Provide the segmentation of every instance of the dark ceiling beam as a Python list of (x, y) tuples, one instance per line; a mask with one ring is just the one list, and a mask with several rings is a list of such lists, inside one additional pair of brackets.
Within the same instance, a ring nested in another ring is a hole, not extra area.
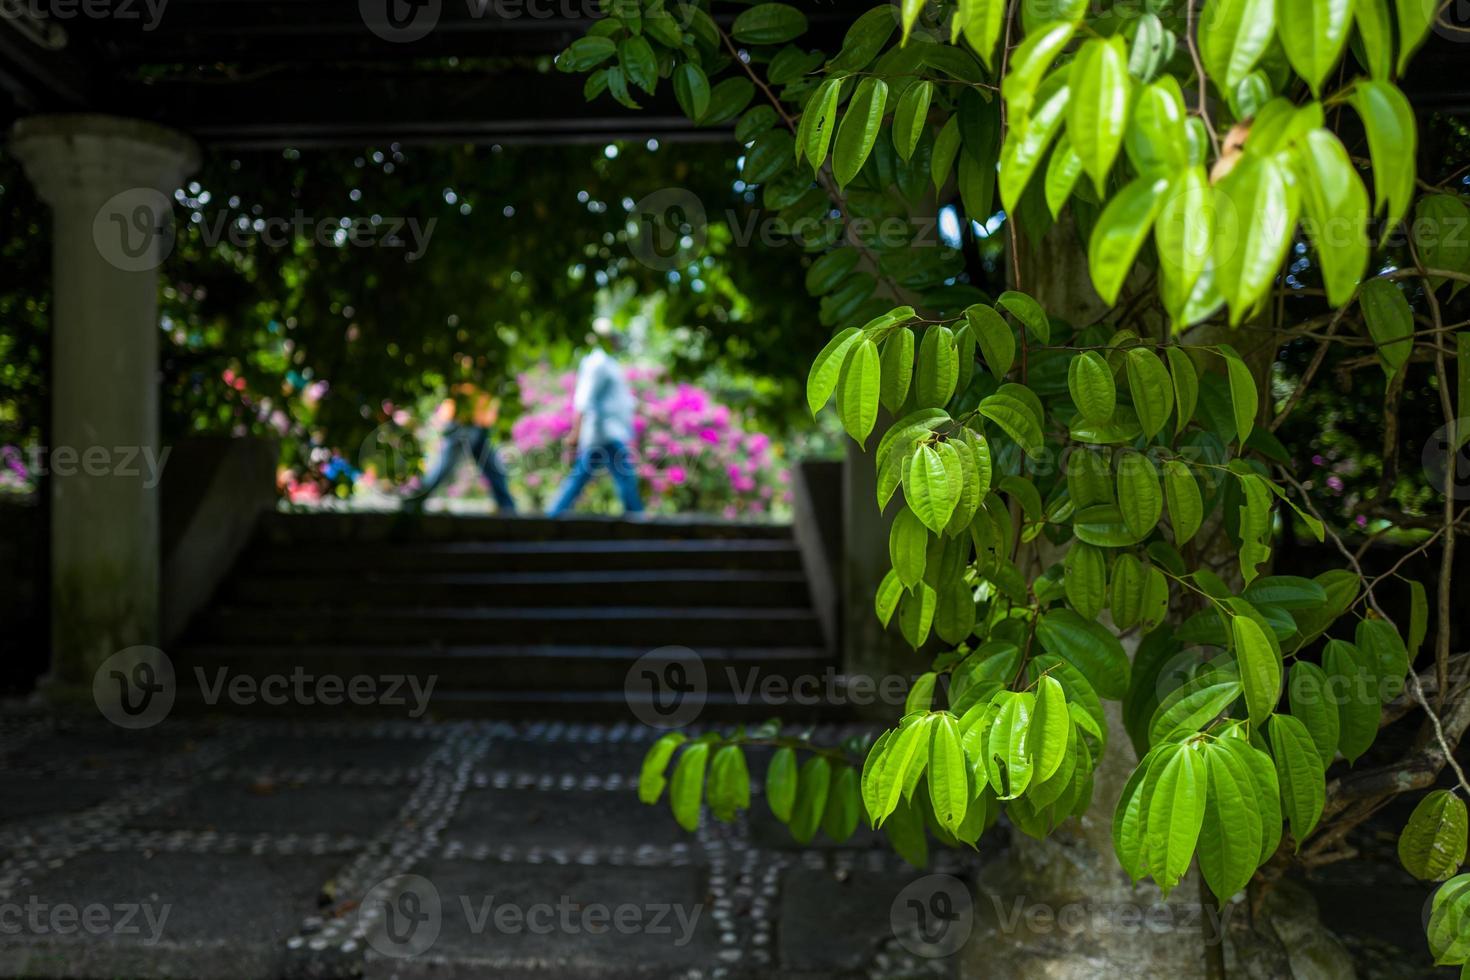
[(460, 73), (312, 77), (268, 75), (224, 85), (161, 84), (119, 86), (110, 92), (118, 110), (129, 105), (137, 115), (141, 109), (149, 120), (182, 129), (209, 146), (252, 149), (402, 143), (563, 143), (656, 138), (666, 141), (730, 139), (731, 126), (698, 128), (682, 115), (665, 87), (655, 97), (640, 96), (644, 110), (628, 110), (604, 96), (589, 104), (583, 99), (581, 77), (523, 69), (494, 74)]

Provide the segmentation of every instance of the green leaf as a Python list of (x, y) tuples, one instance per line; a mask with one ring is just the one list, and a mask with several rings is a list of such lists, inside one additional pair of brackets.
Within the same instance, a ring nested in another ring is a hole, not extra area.
[(675, 95), (681, 110), (692, 120), (699, 120), (707, 111), (710, 101), (710, 87), (704, 71), (697, 65), (690, 62), (684, 62), (674, 69), (672, 78)]
[(1365, 663), (1379, 680), (1379, 696), (1384, 703), (1393, 700), (1402, 692), (1405, 677), (1410, 665), (1407, 650), (1402, 639), (1391, 624), (1381, 619), (1365, 619), (1358, 622), (1355, 632), (1356, 646), (1365, 659)]
[(685, 749), (676, 765), (670, 790), (670, 800), (672, 811), (677, 823), (687, 831), (693, 832), (698, 828), (704, 785), (705, 770), (711, 744), (707, 742), (696, 742)]
[(807, 103), (798, 128), (796, 143), (796, 152), (799, 160), (803, 154), (814, 172), (821, 168), (826, 159), (836, 126), (840, 89), (840, 79), (825, 80), (815, 91)]
[(1228, 749), (1215, 742), (1204, 747), (1209, 779), (1199, 845), (1199, 865), (1206, 882), (1222, 904), (1246, 887), (1257, 868), (1263, 837), (1260, 807), (1254, 781), (1245, 764)]
[(1412, 352), (1414, 326), (1413, 313), (1403, 292), (1392, 282), (1382, 279), (1373, 279), (1363, 285), (1358, 298), (1369, 333), (1377, 346), (1376, 352), (1386, 375), (1392, 377), (1401, 369)]
[(846, 432), (863, 447), (876, 422), (881, 374), (880, 359), (876, 343), (864, 338), (852, 347), (840, 370), (837, 391), (839, 414)]
[(737, 41), (750, 44), (780, 44), (790, 41), (804, 33), (808, 27), (806, 15), (794, 7), (780, 3), (763, 3), (749, 8), (736, 17), (731, 29), (731, 34)]
[(885, 819), (893, 813), (902, 799), (911, 774), (922, 771), (927, 764), (929, 748), (928, 728), (933, 715), (921, 717), (903, 726), (890, 744), (888, 758), (877, 778), (878, 784), (876, 794), (878, 805), (876, 812), (870, 814), (875, 827), (881, 826)]
[(1341, 56), (1352, 22), (1353, 0), (1280, 0), (1279, 20), (1289, 29), (1282, 30), (1279, 35), (1288, 60), (1293, 68), (1308, 84), (1314, 94), (1320, 97), (1322, 84)]
[(1039, 303), (1028, 294), (1014, 290), (1006, 290), (996, 299), (997, 306), (1003, 308), (1018, 320), (1033, 337), (1042, 344), (1048, 344), (1050, 340), (1050, 323), (1047, 315)]
[(557, 67), (563, 71), (578, 72), (588, 71), (617, 54), (617, 44), (611, 38), (589, 35), (576, 39), (557, 59)]
[(1207, 768), (1199, 751), (1188, 743), (1177, 743), (1163, 753), (1152, 767), (1144, 788), (1146, 812), (1143, 830), (1149, 871), (1166, 896), (1180, 881), (1188, 869), (1202, 828), (1207, 794)]
[(858, 774), (851, 766), (838, 765), (832, 773), (828, 795), (822, 821), (822, 831), (834, 842), (843, 843), (851, 837), (858, 825), (862, 803), (860, 798)]
[(1437, 964), (1456, 964), (1466, 962), (1470, 955), (1470, 873), (1453, 878), (1439, 888), (1433, 896), (1427, 934), (1430, 950)]
[(1051, 778), (1062, 764), (1072, 726), (1063, 687), (1055, 678), (1045, 674), (1037, 682), (1035, 708), (1028, 730), (1029, 739), (1028, 754), (1033, 760), (1034, 770), (1033, 783), (1043, 782)]
[(1240, 474), (1240, 484), (1244, 500), (1239, 512), (1239, 534), (1241, 541), (1239, 560), (1243, 581), (1247, 584), (1251, 583), (1257, 575), (1259, 566), (1270, 559), (1269, 539), (1271, 532), (1271, 497), (1265, 480), (1254, 473)]
[(855, 72), (863, 69), (873, 60), (887, 43), (896, 29), (898, 22), (891, 5), (881, 4), (865, 12), (854, 21), (845, 36), (841, 51), (826, 65), (829, 73)]
[(1427, 634), (1429, 609), (1426, 592), (1423, 584), (1416, 580), (1409, 580), (1410, 596), (1410, 622), (1406, 646), (1407, 656), (1411, 662), (1417, 655)]
[(1084, 171), (1090, 176), (1099, 195), (1103, 194), (1108, 174), (1121, 147), (1128, 117), (1130, 88), (1127, 67), (1127, 56), (1122, 36), (1115, 35), (1105, 40), (1096, 38), (1083, 43), (1072, 62), (1069, 79), (1071, 94), (1068, 104), (1067, 129), (1071, 146), (1082, 160)]
[(1119, 509), (1128, 528), (1139, 538), (1145, 537), (1157, 524), (1162, 514), (1164, 500), (1160, 489), (1158, 473), (1148, 456), (1131, 450), (1120, 453), (1118, 457), (1118, 493)]
[(768, 766), (765, 787), (765, 793), (771, 812), (784, 823), (790, 823), (797, 793), (798, 772), (795, 751), (789, 747), (782, 747), (775, 752)]
[(1246, 153), (1215, 187), (1221, 213), (1231, 215), (1233, 220), (1217, 223), (1214, 252), (1215, 282), (1229, 304), (1231, 326), (1238, 325), (1268, 291), (1285, 257), (1295, 224), (1296, 194), (1288, 180), (1288, 173), (1273, 157)]
[(958, 354), (953, 332), (947, 327), (940, 325), (931, 325), (925, 331), (920, 346), (915, 397), (919, 407), (938, 407), (947, 404), (954, 393), (959, 375)]
[(1176, 545), (1181, 547), (1191, 539), (1200, 527), (1203, 517), (1203, 506), (1197, 482), (1186, 464), (1178, 460), (1170, 460), (1164, 463), (1163, 487)]
[(1199, 43), (1200, 53), (1208, 74), (1222, 92), (1232, 92), (1254, 68), (1269, 46), (1276, 29), (1275, 0), (1207, 0), (1200, 16), (1199, 27)]
[(1106, 556), (1102, 550), (1078, 540), (1069, 548), (1064, 560), (1065, 573), (1063, 581), (1067, 600), (1082, 617), (1089, 620), (1095, 619), (1104, 607), (1107, 584)]
[(1032, 101), (1042, 77), (1049, 69), (1056, 57), (1071, 38), (1075, 29), (1071, 22), (1055, 22), (1041, 26), (1027, 34), (1023, 41), (1012, 51), (1005, 77), (1001, 84), (1002, 94), (1006, 101), (1010, 120), (1017, 120), (1024, 117), (1030, 110)]
[(904, 588), (911, 589), (923, 579), (928, 543), (928, 533), (922, 520), (907, 507), (903, 507), (896, 515), (890, 530), (889, 551), (891, 564)]
[(1361, 57), (1372, 78), (1387, 81), (1393, 70), (1393, 29), (1391, 25), (1387, 0), (1354, 0), (1354, 19), (1362, 49)]
[(1336, 748), (1352, 764), (1373, 744), (1377, 734), (1381, 709), (1373, 674), (1366, 666), (1357, 648), (1347, 641), (1335, 639), (1327, 642), (1323, 652), (1323, 664), (1329, 697), (1339, 722), (1339, 736)]
[(909, 161), (927, 125), (928, 112), (935, 86), (930, 80), (921, 80), (907, 88), (900, 98), (893, 117), (892, 128), (894, 146), (900, 158)]
[(638, 790), (640, 801), (646, 804), (656, 803), (667, 783), (664, 773), (675, 749), (687, 739), (682, 733), (669, 732), (657, 739), (646, 754), (641, 766)]
[(897, 607), (900, 597), (904, 591), (904, 585), (900, 580), (896, 570), (890, 569), (885, 575), (875, 594), (875, 612), (881, 624), (887, 627)]
[(1269, 727), (1270, 744), (1277, 770), (1285, 812), (1298, 848), (1315, 827), (1320, 817), (1325, 801), (1324, 766), (1310, 735), (1299, 720), (1289, 715), (1271, 715)]
[(1171, 745), (1160, 745), (1147, 753), (1125, 783), (1118, 800), (1112, 824), (1112, 833), (1115, 851), (1120, 864), (1135, 883), (1147, 873), (1145, 841), (1143, 835), (1143, 825), (1147, 807), (1142, 789), (1151, 768), (1163, 754), (1174, 751)]
[(861, 332), (856, 328), (846, 328), (835, 335), (815, 358), (809, 373), (806, 389), (807, 404), (813, 416), (824, 406), (837, 386), (842, 367), (850, 347), (861, 339)]
[(1248, 366), (1231, 348), (1221, 345), (1220, 350), (1226, 362), (1228, 380), (1237, 442), (1243, 446), (1253, 428), (1258, 409), (1258, 396), (1254, 379)]
[(889, 336), (884, 342), (880, 354), (881, 379), (880, 388), (880, 403), (891, 412), (896, 412), (904, 403), (912, 382), (915, 347), (916, 343), (913, 331), (907, 327), (902, 327)]
[(1454, 875), (1465, 859), (1467, 846), (1467, 811), (1465, 803), (1450, 790), (1430, 791), (1417, 805), (1399, 839), (1398, 850), (1400, 861), (1409, 872), (1421, 880), (1442, 881)]
[(1082, 161), (1070, 144), (1068, 137), (1063, 133), (1058, 139), (1049, 159), (1047, 171), (1044, 180), (1044, 192), (1047, 205), (1053, 219), (1058, 217), (1062, 208), (1071, 194), (1082, 171)]
[(1100, 695), (1111, 700), (1120, 700), (1127, 694), (1129, 665), (1128, 659), (1116, 637), (1104, 627), (1084, 620), (1069, 609), (1052, 609), (1039, 616), (1035, 636), (1044, 649), (1071, 663)]
[[(1167, 75), (1157, 81), (1144, 87), (1138, 94), (1125, 140), (1125, 149), (1135, 171), (1142, 176), (1171, 178), (1190, 167), (1186, 120), (1187, 113), (1179, 83), (1173, 76)], [(1146, 17), (1139, 21), (1141, 27)]]
[(969, 802), (969, 772), (955, 717), (947, 712), (939, 712), (929, 726), (930, 740), (928, 771), (928, 786), (934, 813), (941, 826), (952, 833), (957, 831), (965, 816)]
[(730, 77), (712, 87), (708, 109), (698, 121), (701, 126), (711, 126), (731, 121), (741, 114), (749, 104), (755, 93), (754, 84), (747, 79), (742, 77)]
[(802, 765), (798, 778), (797, 794), (789, 827), (794, 840), (802, 844), (807, 844), (814, 838), (824, 815), (831, 783), (830, 764), (824, 756), (813, 756)]
[(1163, 429), (1173, 408), (1173, 387), (1169, 374), (1157, 355), (1147, 348), (1134, 347), (1127, 350), (1125, 357), (1125, 367), (1132, 401), (1145, 437), (1151, 438)]
[(1236, 615), (1231, 618), (1232, 637), (1246, 702), (1249, 721), (1259, 727), (1271, 716), (1280, 698), (1282, 678), (1282, 665), (1280, 657), (1259, 624), (1246, 615)]
[(971, 586), (959, 578), (940, 585), (937, 591), (936, 609), (934, 616), (934, 630), (945, 642), (956, 645), (966, 640), (974, 630), (976, 607)]
[[(956, 455), (954, 467), (947, 467), (939, 452), (929, 446), (920, 446), (913, 457), (905, 487), (906, 496), (909, 507), (922, 523), (936, 534), (943, 532), (959, 500), (962, 478)], [(950, 453), (954, 453), (953, 447), (948, 447)]]
[(952, 114), (941, 128), (935, 142), (931, 157), (930, 166), (931, 179), (936, 189), (941, 189), (948, 180), (961, 146), (961, 140), (958, 117)]
[(956, 28), (962, 30), (965, 38), (984, 63), (987, 69), (994, 69), (993, 56), (1001, 35), (1007, 9), (1006, 0), (959, 0), (957, 12), (954, 23)]
[(1308, 609), (1322, 606), (1328, 602), (1327, 592), (1318, 581), (1297, 576), (1280, 575), (1258, 578), (1244, 589), (1240, 595), (1255, 606), (1269, 605), (1291, 610)]
[(1401, 91), (1387, 81), (1358, 81), (1353, 88), (1351, 102), (1362, 117), (1367, 136), (1374, 180), (1375, 195), (1374, 214), (1387, 211), (1384, 238), (1405, 215), (1413, 198), (1416, 174), (1414, 164), (1417, 154), (1417, 133), (1413, 109)]
[(727, 744), (716, 752), (711, 764), (708, 784), (707, 799), (712, 814), (719, 820), (727, 823), (733, 820), (738, 810), (748, 809), (750, 804), (750, 789), (749, 776), (742, 749), (737, 744)]
[(849, 102), (848, 107), (837, 130), (833, 164), (833, 173), (840, 188), (844, 188), (856, 177), (872, 150), (881, 125), (888, 93), (888, 85), (881, 79), (870, 76), (862, 79)]
[[(1470, 271), (1470, 214), (1462, 198), (1452, 194), (1430, 194), (1420, 198), (1415, 209), (1415, 220), (1410, 227), (1420, 259), (1425, 267), (1460, 272)], [(1445, 281), (1443, 277), (1430, 277), (1431, 288), (1437, 289)], [(1464, 284), (1457, 282), (1453, 290), (1457, 291)]]
[(1166, 308), (1178, 329), (1188, 323), (1190, 299), (1194, 295), (1211, 263), (1216, 231), (1216, 198), (1203, 166), (1195, 165), (1183, 169), (1171, 177), (1166, 196), (1155, 223), (1155, 240)]
[(1010, 326), (993, 308), (980, 304), (975, 304), (966, 309), (966, 317), (988, 367), (995, 378), (1001, 381), (1010, 370), (1014, 359), (1016, 342)]
[(1070, 395), (1084, 418), (1095, 423), (1102, 424), (1111, 421), (1116, 405), (1116, 390), (1112, 372), (1104, 359), (1096, 351), (1085, 351), (1069, 360), (1068, 385)]
[(1094, 285), (1103, 301), (1110, 306), (1115, 304), (1118, 294), (1149, 231), (1164, 202), (1169, 182), (1163, 178), (1153, 179), (1139, 177), (1130, 182), (1115, 194), (1105, 207), (1092, 232), (1089, 242), (1089, 269)]
[(1043, 436), (1040, 419), (1029, 400), (1021, 395), (1026, 389), (1014, 384), (1005, 384), (994, 394), (982, 399), (978, 408), (980, 415), (994, 422), (1012, 438), (1028, 456), (1039, 457), (1043, 449)]
[(1368, 258), (1367, 228), (1369, 215), (1367, 191), (1341, 142), (1328, 130), (1316, 129), (1306, 135), (1298, 156), (1304, 173), (1302, 183), (1304, 211), (1308, 220), (1304, 224), (1311, 237), (1320, 262), (1329, 303), (1335, 306), (1346, 305), (1365, 270)]
[(917, 650), (927, 639), (932, 625), (937, 603), (937, 592), (925, 582), (919, 582), (913, 591), (900, 597), (899, 620), (900, 632), (913, 649)]
[(1155, 745), (1166, 742), (1177, 736), (1196, 733), (1226, 710), (1242, 693), (1242, 686), (1237, 676), (1219, 670), (1188, 681), (1167, 695), (1156, 710), (1149, 724), (1149, 742)]
[(1399, 40), (1399, 53), (1396, 67), (1398, 75), (1403, 75), (1413, 55), (1426, 38), (1439, 9), (1438, 0), (1395, 0), (1395, 6)]
[(1328, 675), (1316, 665), (1305, 661), (1297, 661), (1291, 668), (1288, 683), (1291, 713), (1301, 721), (1311, 736), (1320, 758), (1326, 763), (1334, 758), (1340, 738), (1340, 725), (1337, 707), (1333, 702)]
[(657, 59), (649, 42), (643, 37), (635, 35), (623, 39), (618, 45), (619, 61), (629, 80), (646, 92), (652, 93), (656, 85), (658, 74)]
[(1031, 783), (1034, 773), (1033, 761), (1028, 751), (1029, 733), (1035, 698), (1031, 693), (1011, 694), (1002, 701), (985, 741), (985, 761), (990, 785), (996, 788), (998, 798), (1002, 800), (1014, 799), (1022, 794)]
[(1267, 753), (1253, 746), (1240, 726), (1236, 726), (1232, 734), (1228, 733), (1214, 743), (1227, 751), (1243, 765), (1253, 785), (1263, 834), (1261, 847), (1256, 863), (1258, 867), (1266, 862), (1278, 850), (1283, 830), (1283, 819), (1279, 781), (1274, 763)]

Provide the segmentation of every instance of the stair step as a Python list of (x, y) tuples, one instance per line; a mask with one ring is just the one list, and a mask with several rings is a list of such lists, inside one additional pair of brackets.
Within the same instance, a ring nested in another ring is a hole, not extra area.
[(674, 568), (799, 571), (801, 554), (792, 542), (781, 540), (695, 540), (655, 539), (651, 540), (520, 541), (464, 541), (403, 543), (343, 542), (329, 546), (277, 546), (253, 548), (246, 560), (246, 568), (256, 571), (349, 570), (357, 574), (374, 570), (495, 571), (586, 571), (653, 570)]
[(296, 572), (238, 577), (225, 588), (222, 599), (230, 605), (315, 606), (359, 607), (392, 605), (402, 607), (471, 606), (486, 602), (501, 606), (675, 605), (759, 607), (806, 607), (810, 602), (804, 575), (796, 572), (674, 568), (650, 570), (599, 571), (418, 573), (374, 570), (342, 577)]
[[(241, 673), (258, 679), (270, 674), (290, 675), (298, 669), (309, 676), (341, 676), (403, 674), (435, 679), (435, 691), (554, 689), (621, 693), (629, 682), (629, 673), (651, 650), (642, 646), (539, 645), (257, 645), (225, 642), (193, 644), (174, 655), (181, 688), (199, 687), (201, 671), (204, 683), (215, 685), (222, 667), (230, 677)], [(760, 683), (773, 675), (788, 679), (811, 675), (823, 679), (837, 667), (825, 650), (815, 647), (700, 647), (697, 651), (708, 691), (760, 690)], [(668, 657), (687, 662), (688, 654), (677, 648)], [(656, 658), (649, 658), (643, 665), (658, 670)], [(636, 678), (635, 689), (642, 689), (646, 682)]]
[(328, 608), (262, 610), (246, 607), (217, 607), (200, 618), (200, 639), (256, 642), (335, 643), (400, 642), (566, 644), (602, 643), (654, 647), (675, 644), (694, 647), (705, 645), (820, 645), (820, 626), (810, 610), (786, 608), (671, 607), (449, 607), (426, 609), (374, 608), (368, 611)]
[(653, 517), (631, 520), (618, 516), (585, 516), (550, 518), (539, 515), (517, 516), (469, 516), (434, 513), (413, 515), (403, 512), (303, 513), (274, 512), (265, 517), (261, 529), (269, 542), (280, 544), (296, 542), (361, 542), (399, 540), (434, 541), (538, 541), (608, 539), (631, 540), (664, 539), (710, 540), (723, 539), (760, 540), (789, 540), (793, 534), (789, 523), (719, 520), (707, 517)]

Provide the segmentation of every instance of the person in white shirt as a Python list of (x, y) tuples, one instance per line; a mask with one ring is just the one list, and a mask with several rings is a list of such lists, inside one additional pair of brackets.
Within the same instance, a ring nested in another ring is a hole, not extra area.
[(643, 510), (634, 459), (630, 447), (634, 437), (634, 414), (637, 402), (614, 355), (623, 347), (623, 337), (613, 331), (608, 321), (599, 318), (589, 339), (592, 348), (579, 365), (573, 399), (574, 418), (571, 435), (576, 462), (547, 512), (548, 516), (559, 516), (571, 508), (591, 478), (605, 467), (611, 474), (625, 513), (636, 514)]

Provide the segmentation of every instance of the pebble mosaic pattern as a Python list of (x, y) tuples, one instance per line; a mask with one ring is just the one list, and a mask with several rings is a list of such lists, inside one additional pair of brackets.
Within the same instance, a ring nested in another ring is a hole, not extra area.
[[(218, 723), (172, 721), (143, 734), (98, 724), (34, 716), (0, 721), (0, 901), (88, 902), (87, 885), (68, 880), (72, 893), (56, 890), (77, 862), (104, 854), (149, 895), (208, 896), (228, 882), (177, 880), (148, 880), (165, 855), (198, 855), (202, 868), (263, 866), (270, 860), (298, 870), (320, 862), (335, 868), (313, 899), (299, 902), (299, 923), (284, 935), (244, 927), (207, 936), (220, 965), (269, 962), (282, 977), (533, 975), (560, 976), (644, 975), (695, 978), (791, 976), (953, 976), (955, 959), (926, 959), (910, 954), (896, 937), (852, 924), (854, 909), (842, 908), (843, 884), (854, 876), (891, 883), (893, 895), (919, 875), (866, 835), (851, 846), (798, 846), (767, 833), (754, 840), (749, 816), (727, 825), (706, 821), (693, 836), (677, 829), (667, 811), (644, 808), (634, 797), (639, 761), (656, 731), (639, 726), (563, 723), (318, 723), (234, 719)], [(385, 878), (453, 868), (453, 880), (523, 883), (601, 881), (607, 895), (647, 894), (665, 881), (691, 882), (700, 912), (700, 938), (658, 960), (662, 966), (623, 962), (641, 948), (562, 935), (554, 948), (478, 935), (472, 952), (445, 939), (409, 960), (384, 957), (370, 942), (381, 915), (361, 902)], [(46, 971), (168, 968), (172, 946), (128, 950), (126, 940), (28, 935), (0, 935), (0, 973), (19, 963), (49, 963)], [(797, 874), (834, 896), (830, 909), (784, 908), (782, 886)], [(962, 855), (939, 850), (930, 870), (968, 877), (973, 870)], [(820, 935), (804, 942), (800, 965), (783, 961), (799, 930)], [(850, 726), (823, 726), (814, 737), (828, 745), (852, 733)], [(763, 761), (752, 760), (754, 808), (758, 808)], [(834, 958), (824, 969), (809, 962), (829, 948)]]

